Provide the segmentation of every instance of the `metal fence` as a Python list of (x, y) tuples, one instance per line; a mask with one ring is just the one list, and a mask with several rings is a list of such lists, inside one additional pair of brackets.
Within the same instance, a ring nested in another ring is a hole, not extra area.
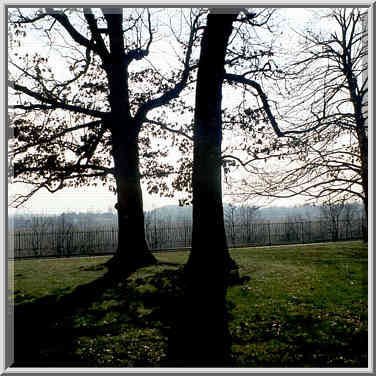
[[(227, 239), (229, 247), (266, 245), (275, 245), (361, 239), (367, 236), (367, 229), (363, 219), (352, 221), (342, 221), (335, 223), (324, 221), (270, 223), (226, 224)], [(50, 231), (46, 232), (35, 230), (19, 230), (9, 233), (9, 258), (42, 257), (64, 257), (86, 255), (111, 254), (115, 252), (117, 244), (117, 227), (108, 227), (106, 228), (99, 228), (76, 229), (72, 228), (68, 231)], [(168, 249), (191, 248), (192, 225), (171, 226), (157, 224), (146, 226), (146, 237), (150, 247), (153, 251)]]

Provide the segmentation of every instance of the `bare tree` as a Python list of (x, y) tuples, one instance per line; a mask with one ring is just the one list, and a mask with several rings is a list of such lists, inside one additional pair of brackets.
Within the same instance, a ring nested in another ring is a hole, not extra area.
[[(324, 17), (326, 30), (321, 32), (313, 31), (308, 29), (300, 35), (302, 45), (300, 51), (294, 51), (285, 70), (273, 81), (282, 95), (279, 100), (289, 103), (284, 106), (280, 105), (279, 110), (285, 124), (283, 134), (290, 137), (273, 142), (243, 164), (248, 166), (253, 178), (252, 185), (248, 179), (239, 179), (233, 191), (245, 198), (257, 195), (266, 197), (283, 198), (300, 196), (312, 201), (338, 200), (345, 196), (362, 199), (367, 215), (368, 201), (368, 114), (367, 110), (368, 100), (367, 55), (368, 57), (366, 10), (355, 8), (331, 9)], [(260, 159), (265, 161), (264, 168), (260, 164)]]
[(233, 204), (229, 204), (224, 210), (224, 219), (226, 227), (227, 237), (231, 246), (238, 244), (240, 239), (247, 244), (250, 244), (253, 239), (254, 239), (255, 235), (252, 231), (251, 227), (255, 220), (258, 207), (254, 206), (248, 206), (244, 205), (240, 206), (236, 206)]
[[(59, 217), (55, 226), (55, 230), (57, 237), (57, 242), (56, 246), (57, 250), (57, 254), (60, 256), (70, 256), (72, 250), (73, 244), (73, 237), (74, 225), (66, 220), (66, 214), (62, 213)], [(88, 250), (91, 251), (93, 250)]]
[(230, 245), (233, 246), (235, 243), (236, 239), (236, 235), (238, 220), (238, 208), (232, 204), (230, 204), (225, 208), (224, 213), (224, 220), (226, 227), (227, 232), (227, 236), (229, 240)]
[(324, 219), (327, 221), (330, 231), (332, 235), (332, 241), (339, 241), (340, 221), (341, 215), (343, 210), (345, 206), (345, 201), (340, 201), (334, 202), (329, 200), (321, 206), (320, 209)]
[(49, 231), (53, 228), (53, 221), (50, 217), (46, 216), (39, 215), (35, 215), (30, 218), (31, 243), (32, 247), (34, 256), (42, 256), (42, 237)]
[[(360, 206), (358, 202), (345, 202), (344, 205), (341, 216), (342, 221), (343, 220), (346, 227), (346, 238), (351, 239), (352, 239), (353, 236), (354, 226), (357, 222), (362, 221), (364, 214), (362, 211), (361, 204)], [(366, 237), (364, 232), (363, 236), (366, 241)], [(362, 228), (362, 231), (364, 231), (364, 228)]]
[(242, 204), (244, 205), (238, 207), (238, 211), (239, 221), (241, 224), (248, 225), (254, 222), (256, 218), (259, 207), (254, 205), (251, 206)]

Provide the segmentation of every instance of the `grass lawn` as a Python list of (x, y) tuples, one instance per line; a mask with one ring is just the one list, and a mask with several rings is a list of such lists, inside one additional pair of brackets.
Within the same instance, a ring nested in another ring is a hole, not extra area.
[[(228, 303), (230, 314), (230, 330), (233, 342), (233, 356), (237, 367), (367, 367), (368, 328), (367, 293), (367, 246), (361, 242), (339, 242), (323, 244), (276, 247), (234, 249), (230, 252), (240, 267), (240, 275), (252, 278), (246, 284), (231, 287), (228, 291)], [(167, 314), (172, 297), (179, 294), (175, 271), (188, 259), (188, 251), (156, 253), (157, 259), (165, 264), (138, 270), (122, 283), (99, 292), (87, 305), (78, 301), (63, 310), (56, 308), (79, 285), (91, 282), (104, 274), (105, 270), (102, 265), (109, 257), (32, 260), (20, 260), (9, 263), (10, 277), (14, 276), (14, 286), (11, 282), (12, 295), (15, 305), (15, 340), (16, 366), (34, 366), (147, 367), (161, 367), (166, 357), (168, 332), (174, 318)]]

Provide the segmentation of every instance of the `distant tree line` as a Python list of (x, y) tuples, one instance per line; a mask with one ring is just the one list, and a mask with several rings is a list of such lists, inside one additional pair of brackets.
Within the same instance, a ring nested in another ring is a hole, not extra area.
[(70, 212), (59, 214), (17, 214), (9, 217), (9, 228), (19, 229), (42, 228), (46, 230), (51, 229), (63, 228), (67, 226), (76, 227), (87, 227), (109, 225), (116, 225), (117, 221), (117, 218), (115, 213), (109, 211), (107, 212)]
[[(307, 243), (321, 241), (334, 241), (367, 238), (367, 227), (363, 210), (361, 205), (356, 203), (329, 203), (316, 207), (314, 212), (311, 207), (288, 208), (268, 208), (268, 216), (262, 214), (262, 210), (254, 206), (244, 206), (226, 205), (224, 212), (224, 218), (225, 230), (228, 244), (232, 247), (251, 245), (268, 245), (298, 243)], [(118, 241), (116, 215), (110, 212), (98, 213), (65, 213), (58, 215), (14, 215), (9, 240), (10, 256), (20, 257), (57, 256), (68, 256), (84, 254), (113, 253)], [(150, 211), (145, 213), (145, 231), (147, 243), (151, 250), (191, 248), (192, 221), (188, 208), (181, 208), (185, 215), (173, 216), (174, 211), (180, 213), (173, 206)], [(291, 213), (276, 220), (270, 214), (274, 210), (278, 213), (287, 213), (290, 208)], [(320, 213), (313, 217), (312, 212)]]
[[(345, 221), (349, 222), (357, 220), (364, 216), (364, 210), (362, 204), (355, 202), (329, 203), (314, 206), (310, 205), (306, 205), (291, 207), (274, 207), (260, 208), (254, 205), (244, 205), (224, 204), (224, 219), (226, 226), (244, 225), (249, 223), (272, 222), (286, 222), (291, 223), (295, 222), (312, 221), (323, 219), (330, 219), (336, 221)], [(65, 212), (60, 214), (34, 213), (26, 213), (10, 215), (8, 220), (9, 229), (42, 229), (44, 230), (65, 228), (68, 226), (75, 228), (112, 226), (117, 224), (117, 214), (113, 211), (109, 210), (105, 212)], [(192, 212), (191, 207), (169, 206), (166, 206), (144, 212), (145, 220), (145, 228), (152, 226), (178, 226), (191, 225), (192, 221)]]

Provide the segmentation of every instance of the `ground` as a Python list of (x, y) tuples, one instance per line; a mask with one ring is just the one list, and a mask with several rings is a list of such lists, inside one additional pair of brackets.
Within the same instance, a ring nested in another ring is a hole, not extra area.
[[(181, 293), (179, 271), (188, 258), (188, 251), (156, 253), (161, 265), (141, 269), (114, 286), (95, 287), (98, 280), (106, 271), (103, 265), (108, 257), (59, 259), (19, 260), (10, 263), (11, 294), (15, 304), (15, 342), (16, 366), (162, 367), (167, 357), (167, 340), (174, 322), (174, 303)], [(314, 245), (232, 249), (231, 254), (240, 267), (240, 275), (250, 277), (243, 284), (229, 287), (227, 298), (230, 312), (230, 330), (232, 337), (232, 355), (236, 367), (367, 367), (368, 326), (367, 321), (368, 277), (367, 246), (361, 242), (341, 242)], [(86, 284), (92, 288), (75, 291), (75, 287)]]

